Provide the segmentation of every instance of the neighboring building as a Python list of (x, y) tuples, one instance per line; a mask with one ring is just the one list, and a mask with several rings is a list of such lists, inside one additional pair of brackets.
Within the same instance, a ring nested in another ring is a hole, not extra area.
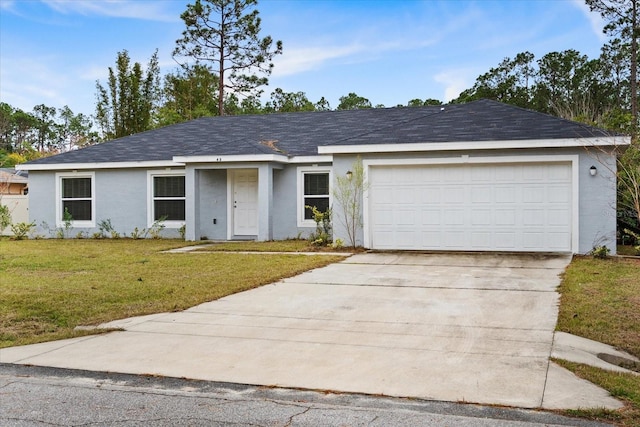
[[(12, 168), (0, 168), (0, 204), (8, 207), (12, 223), (28, 222), (29, 218), (28, 206), (29, 200), (28, 195), (28, 172), (25, 170), (16, 170)], [(0, 235), (4, 234), (11, 235), (12, 233), (11, 228), (7, 226), (4, 230), (0, 230)]]
[(0, 195), (24, 195), (28, 194), (28, 172), (25, 170), (16, 170), (12, 168), (0, 168)]
[(485, 99), (461, 105), (239, 116), (207, 117), (138, 134), (17, 166), (30, 172), (30, 220), (61, 226), (64, 209), (73, 214), (73, 228), (93, 233), (101, 220), (108, 219), (121, 234), (149, 226), (165, 215), (168, 235), (178, 236), (178, 228), (186, 224), (186, 239), (283, 239), (309, 234), (315, 226), (305, 205), (334, 208), (335, 237), (346, 237), (336, 217), (341, 209), (332, 202), (333, 178), (346, 175), (358, 157), (363, 161), (368, 187), (363, 200), (363, 226), (358, 230), (359, 243), (368, 248), (381, 249), (557, 252), (586, 253), (596, 244), (616, 248), (616, 163), (614, 147), (629, 144), (631, 139), (588, 126)]

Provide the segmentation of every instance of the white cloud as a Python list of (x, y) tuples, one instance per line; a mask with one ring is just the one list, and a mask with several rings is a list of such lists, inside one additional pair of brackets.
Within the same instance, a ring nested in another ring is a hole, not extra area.
[(604, 21), (599, 13), (591, 11), (588, 5), (582, 0), (572, 0), (571, 4), (580, 10), (589, 22), (594, 33), (598, 36), (601, 41), (606, 41), (606, 35), (602, 32), (605, 25)]
[(363, 47), (356, 45), (351, 46), (333, 47), (324, 46), (320, 47), (296, 48), (290, 48), (285, 51), (282, 56), (275, 58), (274, 63), (275, 65), (273, 73), (274, 77), (279, 77), (296, 74), (322, 67), (327, 62), (334, 59), (347, 57), (362, 52)]
[(165, 6), (171, 4), (171, 2), (162, 1), (104, 0), (40, 0), (52, 9), (60, 13), (65, 14), (95, 15), (102, 16), (169, 22), (177, 21), (178, 17), (174, 12), (167, 10)]
[(77, 95), (78, 87), (77, 81), (74, 81), (75, 77), (56, 65), (58, 59), (50, 55), (50, 57), (29, 58), (23, 57), (7, 57), (3, 59), (0, 69), (2, 76), (2, 85), (0, 85), (0, 99), (14, 107), (29, 111), (37, 104), (42, 104), (58, 108), (70, 102), (69, 95), (73, 98)]
[(284, 51), (283, 55), (275, 58), (273, 76), (281, 77), (319, 69), (331, 61), (341, 59), (343, 63), (360, 63), (376, 59), (386, 52), (394, 52), (416, 50), (433, 44), (434, 40), (417, 40), (413, 39), (407, 40), (381, 41), (369, 40), (365, 43), (361, 41), (355, 41), (347, 45), (335, 45), (329, 44), (310, 47), (287, 47)]
[(458, 97), (462, 91), (472, 86), (473, 78), (470, 77), (470, 70), (454, 69), (450, 70), (445, 70), (434, 76), (434, 80), (444, 86), (444, 99), (446, 103)]
[(1, 1), (0, 2), (0, 9), (12, 11), (15, 4), (15, 1), (13, 0), (3, 0)]

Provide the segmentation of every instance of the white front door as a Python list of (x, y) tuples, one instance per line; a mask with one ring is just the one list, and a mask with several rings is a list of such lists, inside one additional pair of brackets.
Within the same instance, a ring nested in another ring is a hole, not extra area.
[(258, 169), (240, 169), (233, 172), (233, 187), (232, 191), (233, 203), (233, 234), (237, 236), (250, 236), (258, 234)]

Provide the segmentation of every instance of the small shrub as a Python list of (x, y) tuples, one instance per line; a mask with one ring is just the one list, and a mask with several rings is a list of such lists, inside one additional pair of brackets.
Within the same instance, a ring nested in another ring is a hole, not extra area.
[(135, 227), (133, 231), (131, 232), (130, 237), (133, 239), (137, 240), (143, 238), (146, 234), (146, 230), (145, 228), (141, 229), (138, 229), (138, 227)]
[(159, 239), (162, 237), (161, 234), (162, 230), (167, 227), (163, 224), (166, 219), (165, 215), (159, 219), (155, 221), (149, 229), (148, 232), (152, 239)]
[(316, 246), (326, 246), (332, 243), (331, 209), (328, 209), (323, 213), (314, 206), (306, 206), (304, 207), (312, 210), (313, 219), (316, 223), (316, 231), (310, 234), (309, 239), (310, 243)]
[(635, 240), (634, 251), (635, 249), (635, 255), (636, 255), (640, 256), (640, 234), (637, 233), (629, 229), (624, 229), (624, 233), (630, 236), (632, 236)]
[(0, 205), (0, 234), (2, 234), (6, 228), (10, 226), (12, 222), (12, 220), (10, 212), (9, 207), (5, 205)]
[(183, 224), (178, 230), (183, 241), (186, 237), (186, 224)]
[(13, 233), (13, 240), (22, 240), (28, 237), (31, 232), (36, 225), (34, 220), (34, 222), (28, 223), (22, 222), (11, 225), (11, 229)]
[(75, 238), (78, 239), (84, 239), (88, 237), (88, 232), (84, 231), (81, 231), (77, 233)]
[(63, 223), (62, 227), (59, 227), (54, 230), (56, 238), (60, 239), (64, 239), (69, 237), (70, 230), (72, 227), (73, 218), (72, 215), (67, 208), (65, 208), (62, 219), (62, 223)]
[(332, 247), (335, 249), (339, 249), (343, 247), (344, 246), (344, 242), (343, 239), (338, 238), (333, 242)]
[(603, 246), (596, 246), (592, 249), (590, 253), (594, 258), (603, 259), (607, 258), (610, 253), (610, 249), (605, 245), (601, 245)]
[(104, 238), (105, 237), (108, 236), (107, 235), (113, 239), (118, 239), (121, 237), (120, 234), (115, 229), (112, 224), (110, 219), (105, 219), (107, 220), (101, 220), (98, 225), (100, 232)]

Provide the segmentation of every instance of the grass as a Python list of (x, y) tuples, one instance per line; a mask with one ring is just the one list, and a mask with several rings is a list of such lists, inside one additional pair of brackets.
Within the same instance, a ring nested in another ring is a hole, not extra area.
[(618, 373), (589, 366), (582, 364), (578, 364), (562, 360), (556, 360), (557, 363), (573, 372), (578, 376), (597, 385), (606, 390), (614, 397), (626, 403), (626, 407), (618, 411), (599, 409), (567, 411), (569, 415), (576, 416), (603, 421), (615, 422), (620, 425), (627, 426), (640, 426), (640, 376), (627, 373)]
[(340, 260), (339, 256), (323, 256), (210, 253), (197, 255), (160, 253), (164, 250), (184, 246), (184, 241), (158, 240), (30, 240), (20, 241), (0, 240), (0, 348), (79, 336), (87, 333), (73, 330), (78, 325), (91, 325), (127, 317), (161, 312), (182, 310), (198, 304), (259, 286)]
[(563, 331), (612, 345), (640, 357), (640, 259), (596, 259), (589, 257), (575, 257), (566, 271), (559, 290), (562, 296), (557, 329)]
[[(566, 332), (605, 343), (640, 357), (640, 259), (621, 259), (617, 258), (599, 259), (588, 257), (575, 257), (565, 273), (560, 287), (561, 301), (557, 329)], [(640, 426), (640, 377), (632, 374), (623, 374), (560, 360), (556, 361), (577, 375), (607, 390), (615, 397), (626, 403), (626, 407), (621, 411), (589, 410), (566, 411), (571, 415), (611, 422), (626, 426)]]

